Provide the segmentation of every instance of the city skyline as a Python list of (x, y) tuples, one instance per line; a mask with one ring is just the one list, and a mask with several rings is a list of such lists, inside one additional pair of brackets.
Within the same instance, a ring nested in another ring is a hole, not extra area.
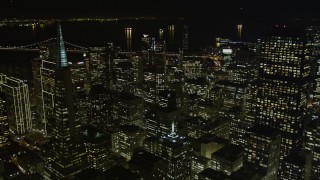
[(13, 180), (17, 179), (50, 180), (62, 179), (89, 180), (93, 179), (144, 180), (154, 179), (179, 180), (319, 180), (320, 174), (320, 23), (315, 7), (310, 7), (307, 2), (294, 1), (230, 2), (156, 1), (104, 1), (100, 0), (86, 1), (51, 1), (46, 3), (35, 0), (28, 1), (10, 0), (0, 7), (0, 83), (0, 179)]

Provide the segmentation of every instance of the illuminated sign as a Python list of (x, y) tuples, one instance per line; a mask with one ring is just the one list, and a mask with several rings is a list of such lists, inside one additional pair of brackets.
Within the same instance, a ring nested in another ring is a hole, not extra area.
[(232, 54), (233, 53), (232, 49), (223, 49), (222, 52), (224, 54)]

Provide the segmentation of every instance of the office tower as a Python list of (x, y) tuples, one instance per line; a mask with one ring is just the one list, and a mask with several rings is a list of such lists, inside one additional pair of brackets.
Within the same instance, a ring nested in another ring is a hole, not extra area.
[(104, 86), (101, 83), (100, 85), (96, 85), (92, 86), (90, 94), (89, 113), (89, 118), (90, 124), (100, 129), (105, 130), (110, 126), (112, 125), (113, 115), (113, 93), (110, 91), (106, 90)]
[(2, 148), (8, 145), (9, 130), (8, 119), (8, 112), (7, 108), (6, 97), (4, 93), (2, 92), (0, 92), (0, 148)]
[(240, 169), (243, 165), (243, 162), (244, 150), (242, 147), (235, 145), (230, 144), (230, 145), (225, 146), (217, 151), (211, 154), (211, 168), (215, 170), (220, 171), (228, 175), (231, 175), (231, 173), (235, 172)]
[(85, 147), (88, 160), (89, 167), (92, 168), (102, 171), (104, 171), (110, 168), (112, 164), (111, 157), (111, 144), (112, 146), (111, 138), (108, 134), (92, 126), (85, 126), (81, 128), (81, 133), (84, 140), (84, 145)]
[(320, 177), (320, 144), (318, 143), (320, 140), (320, 131), (319, 120), (314, 120), (307, 124), (306, 128), (305, 126), (304, 134), (304, 138), (303, 136), (304, 142), (303, 146), (304, 148), (304, 149), (312, 152), (313, 159), (312, 166), (312, 170), (311, 175), (313, 178), (318, 177)]
[(157, 179), (173, 179), (177, 180), (188, 179), (190, 178), (191, 168), (191, 160), (188, 153), (191, 149), (190, 148), (190, 143), (184, 138), (186, 137), (181, 136), (176, 133), (175, 124), (173, 121), (172, 124), (171, 133), (166, 135), (161, 136), (158, 143), (157, 155), (165, 161), (166, 165), (165, 167), (164, 165), (160, 171), (159, 176)]
[(241, 82), (239, 83), (235, 81), (222, 80), (215, 83), (217, 87), (222, 89), (223, 97), (224, 95), (223, 106), (219, 110), (220, 114), (222, 114), (231, 121), (230, 131), (230, 135), (232, 144), (239, 145), (243, 147), (246, 140), (245, 136), (247, 129), (253, 126), (254, 122), (249, 119), (245, 118), (246, 113), (252, 109), (247, 103), (247, 98), (249, 95), (251, 87), (246, 83)]
[(306, 34), (312, 41), (313, 55), (317, 60), (313, 66), (312, 67), (314, 71), (315, 81), (316, 79), (313, 89), (314, 87), (314, 97), (313, 101), (314, 105), (319, 106), (320, 96), (320, 63), (319, 59), (320, 51), (320, 26), (310, 26), (306, 28)]
[[(44, 134), (49, 135), (51, 134), (51, 121), (50, 121), (53, 117), (54, 96), (54, 92), (55, 80), (54, 81), (55, 74), (56, 48), (54, 43), (47, 43), (49, 44), (44, 44), (39, 47), (40, 53), (39, 58), (41, 62), (40, 67), (41, 92), (41, 97), (40, 97), (42, 102), (40, 103), (42, 106), (39, 111), (40, 111), (42, 119), (41, 118), (42, 127)], [(36, 68), (32, 70), (36, 72)], [(42, 112), (41, 110), (42, 107)]]
[[(88, 52), (85, 62), (88, 74), (89, 74), (90, 84), (92, 86), (99, 84), (103, 84), (103, 85), (107, 86), (106, 78), (107, 76), (107, 64), (105, 57), (105, 53), (106, 49), (103, 47), (91, 47)], [(108, 88), (110, 87), (105, 87)]]
[(260, 176), (264, 177), (268, 179), (274, 179), (277, 177), (279, 165), (280, 153), (280, 149), (281, 137), (277, 130), (264, 126), (257, 125), (247, 130), (247, 141), (245, 147), (245, 155), (246, 161), (252, 163), (256, 168), (257, 166)]
[(281, 159), (290, 153), (291, 149), (301, 145), (302, 133), (306, 113), (307, 103), (310, 94), (309, 87), (313, 77), (313, 73), (311, 67), (314, 62), (308, 39), (299, 30), (287, 28), (275, 28), (273, 32), (268, 36), (262, 39), (260, 43), (261, 46), (259, 58), (260, 62), (258, 87), (257, 92), (257, 123), (274, 128), (280, 131), (282, 140), (281, 141)]
[(71, 72), (68, 66), (67, 58), (61, 28), (59, 24), (57, 35), (57, 49), (55, 73), (54, 99), (54, 103), (52, 125), (52, 143), (51, 160), (52, 160), (48, 166), (52, 173), (54, 178), (69, 178), (79, 172), (85, 168), (86, 162), (85, 152), (83, 144), (79, 139), (80, 127), (76, 125), (76, 114), (74, 98), (73, 93), (73, 84), (71, 78)]
[(118, 136), (113, 139), (118, 142), (112, 142), (117, 144), (115, 147), (114, 152), (115, 152), (128, 160), (130, 160), (132, 156), (134, 151), (142, 147), (143, 147), (143, 140), (144, 140), (146, 136), (146, 132), (138, 126), (132, 125), (121, 125), (117, 134), (115, 135)]
[(136, 56), (131, 57), (131, 61), (133, 66), (134, 72), (133, 71), (134, 82), (137, 83), (142, 83), (143, 79), (143, 60), (140, 56), (136, 55)]
[(189, 48), (189, 38), (188, 35), (189, 37), (188, 29), (188, 25), (184, 25), (183, 28), (183, 49), (185, 50)]
[(228, 68), (230, 75), (230, 80), (234, 81), (236, 83), (250, 83), (257, 79), (258, 73), (259, 62), (256, 55), (253, 51), (243, 48), (240, 47), (239, 50), (236, 50), (234, 56), (231, 61)]
[(153, 154), (155, 154), (157, 149), (157, 147), (158, 137), (156, 136), (148, 136), (150, 137), (146, 137), (143, 141), (143, 149), (144, 149), (149, 152)]
[(143, 99), (139, 97), (133, 95), (133, 94), (122, 92), (123, 93), (119, 93), (117, 99), (115, 99), (114, 104), (114, 120), (118, 122), (119, 124), (124, 125), (136, 125), (142, 127), (143, 127), (144, 120), (143, 116), (144, 112), (144, 106)]
[(0, 91), (4, 93), (6, 97), (7, 108), (9, 127), (10, 132), (19, 134), (23, 134), (33, 129), (32, 124), (30, 105), (28, 85), (23, 82), (22, 80), (12, 77), (8, 77), (4, 74), (0, 74)]
[(312, 155), (311, 151), (305, 150), (296, 150), (291, 152), (288, 156), (283, 159), (281, 164), (280, 179), (300, 180), (307, 180), (311, 179), (312, 161)]
[(143, 95), (144, 101), (151, 103), (157, 103), (159, 92), (160, 90), (164, 90), (165, 88), (165, 75), (164, 68), (151, 67), (144, 69), (144, 81), (143, 85), (144, 97)]
[(134, 82), (134, 68), (132, 63), (129, 59), (129, 57), (124, 54), (117, 54), (119, 55), (114, 58), (113, 73), (114, 71), (114, 90), (118, 91), (119, 92), (123, 92), (132, 93), (134, 88), (133, 84)]
[(164, 90), (160, 90), (162, 91), (159, 91), (159, 97), (158, 95), (159, 100), (158, 101), (158, 105), (163, 108), (174, 109), (177, 107), (176, 104), (176, 95), (175, 91)]
[(126, 44), (126, 48), (128, 51), (132, 50), (132, 29), (130, 26), (129, 28), (125, 28), (125, 38), (126, 42), (125, 40)]
[(77, 62), (70, 64), (69, 62), (69, 65), (71, 73), (71, 77), (74, 89), (73, 93), (74, 93), (76, 112), (76, 116), (77, 121), (76, 124), (79, 125), (87, 125), (88, 123), (88, 116), (87, 111), (89, 106), (88, 105), (88, 98), (90, 87), (88, 76), (84, 62), (80, 61), (81, 62)]
[(203, 70), (203, 65), (206, 60), (205, 56), (202, 56), (202, 52), (198, 51), (183, 51), (182, 62), (182, 63), (184, 74), (185, 77), (190, 79), (192, 78), (196, 78), (201, 77), (206, 75), (204, 68)]

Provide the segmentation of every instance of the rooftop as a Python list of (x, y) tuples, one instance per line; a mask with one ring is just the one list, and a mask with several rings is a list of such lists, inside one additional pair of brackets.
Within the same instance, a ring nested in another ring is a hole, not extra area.
[(220, 157), (225, 159), (229, 161), (235, 161), (242, 157), (244, 153), (244, 149), (240, 146), (235, 145), (231, 144), (225, 146), (219, 150), (213, 153), (212, 156)]
[(260, 125), (256, 125), (254, 126), (247, 131), (255, 134), (257, 134), (255, 135), (266, 137), (273, 138), (279, 135), (279, 132), (277, 130), (270, 127)]
[(100, 143), (106, 141), (108, 138), (107, 134), (101, 130), (98, 129), (98, 128), (91, 126), (85, 126), (81, 127), (81, 134), (85, 141), (87, 141), (93, 143)]

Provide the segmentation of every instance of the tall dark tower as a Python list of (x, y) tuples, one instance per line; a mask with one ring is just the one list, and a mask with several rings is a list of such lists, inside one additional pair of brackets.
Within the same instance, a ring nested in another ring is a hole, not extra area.
[(311, 67), (314, 62), (309, 44), (309, 40), (304, 36), (304, 32), (295, 29), (285, 28), (275, 28), (273, 32), (268, 36), (261, 39), (259, 78), (257, 97), (257, 123), (261, 125), (277, 129), (281, 135), (281, 159), (290, 153), (291, 150), (301, 145), (303, 127), (305, 123), (307, 109), (308, 103), (310, 82), (312, 82), (313, 68)]
[(54, 105), (53, 111), (52, 142), (52, 160), (51, 169), (54, 178), (62, 179), (67, 178), (81, 171), (85, 166), (85, 157), (83, 144), (78, 141), (78, 136), (80, 132), (80, 127), (76, 127), (76, 119), (74, 98), (73, 91), (73, 84), (71, 78), (71, 72), (68, 66), (67, 57), (62, 34), (61, 27), (59, 24), (57, 35), (57, 43), (55, 76)]

